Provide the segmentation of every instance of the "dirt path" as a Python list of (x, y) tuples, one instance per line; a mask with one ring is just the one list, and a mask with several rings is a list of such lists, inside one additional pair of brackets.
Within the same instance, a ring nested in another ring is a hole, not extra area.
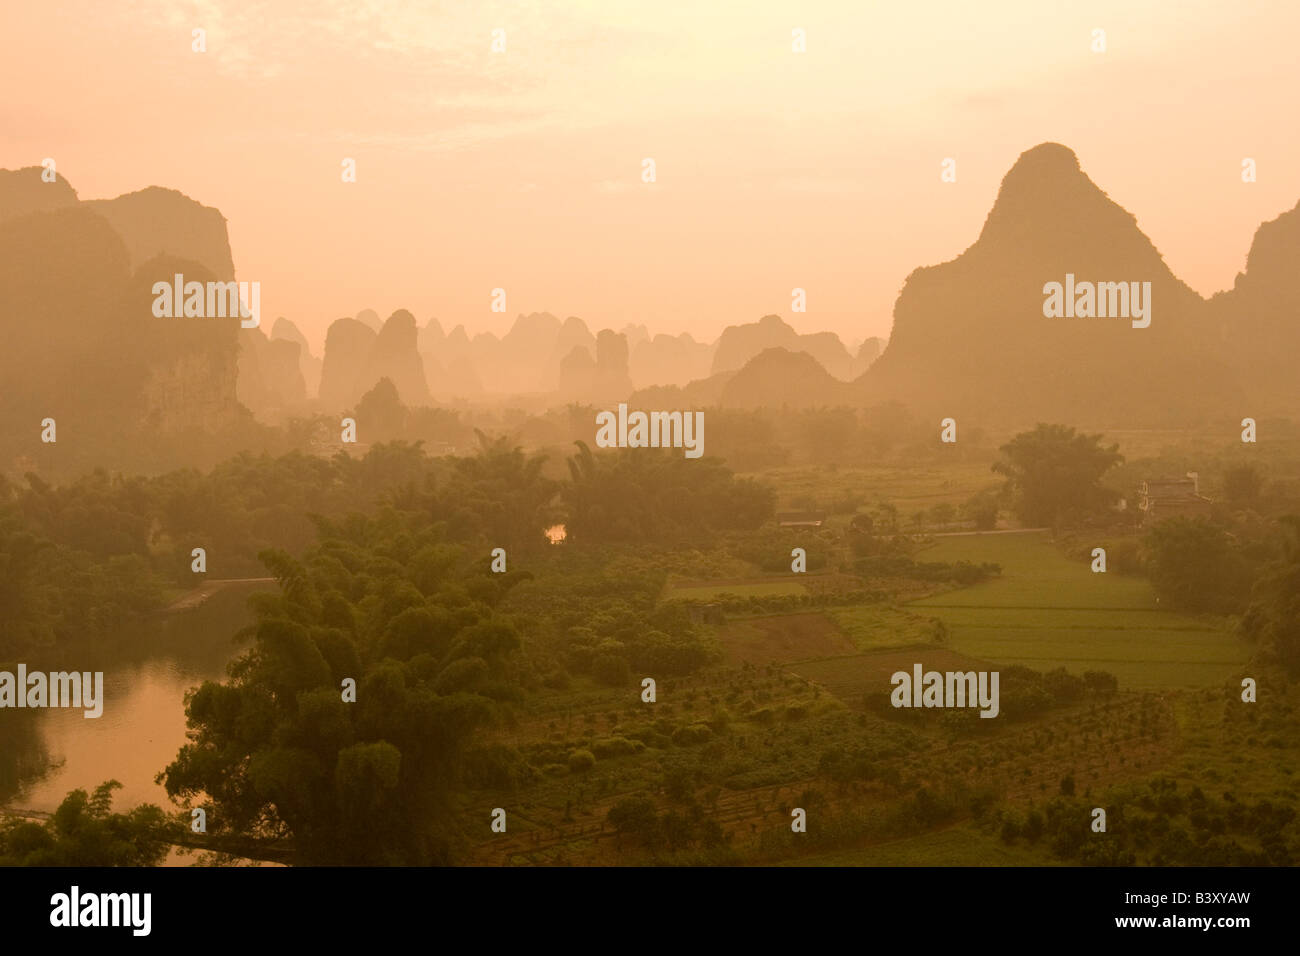
[(229, 585), (259, 583), (273, 583), (277, 580), (272, 577), (263, 577), (259, 578), (225, 579), (209, 579), (193, 590), (183, 595), (161, 612), (167, 614), (196, 609), (221, 590)]

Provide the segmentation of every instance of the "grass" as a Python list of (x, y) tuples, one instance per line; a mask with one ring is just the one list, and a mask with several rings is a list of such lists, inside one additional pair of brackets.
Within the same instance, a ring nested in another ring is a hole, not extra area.
[(825, 612), (852, 641), (857, 648), (864, 651), (926, 642), (935, 639), (935, 625), (932, 617), (920, 615), (901, 608), (882, 605), (865, 605), (845, 608), (829, 608)]
[(1030, 532), (1022, 534), (973, 535), (938, 538), (936, 545), (921, 552), (917, 560), (941, 562), (969, 561), (973, 563), (992, 562), (1001, 565), (1002, 576), (967, 588), (934, 596), (915, 602), (915, 606), (1018, 607), (1159, 610), (1155, 595), (1145, 578), (1122, 576), (1116, 573), (1094, 574), (1087, 562), (1070, 560), (1055, 547), (1048, 532)]
[(1077, 674), (1092, 669), (1113, 672), (1125, 689), (1195, 688), (1216, 685), (1236, 674), (1249, 658), (1250, 649), (1222, 622), (1161, 610), (1147, 579), (1092, 572), (1087, 562), (1069, 560), (1053, 545), (1049, 533), (945, 538), (924, 553), (923, 560), (995, 562), (1002, 566), (1002, 577), (915, 601), (909, 607), (937, 615), (949, 625), (952, 650), (1004, 664), (1021, 664), (1043, 671), (1060, 665)]

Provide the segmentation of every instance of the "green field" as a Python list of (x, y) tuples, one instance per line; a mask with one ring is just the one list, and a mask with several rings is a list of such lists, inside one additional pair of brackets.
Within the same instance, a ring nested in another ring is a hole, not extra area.
[(1094, 574), (1086, 562), (1070, 560), (1055, 547), (1048, 531), (1009, 534), (963, 535), (938, 537), (936, 545), (921, 552), (917, 560), (945, 562), (969, 561), (974, 563), (991, 562), (1001, 565), (1002, 577), (967, 588), (916, 601), (916, 606), (1025, 607), (1105, 609), (1159, 609), (1155, 596), (1146, 578), (1123, 576), (1116, 573)]
[(825, 612), (852, 641), (855, 646), (862, 651), (928, 642), (934, 639), (936, 625), (932, 619), (939, 615), (914, 613), (905, 609), (884, 605), (863, 605), (841, 608), (828, 608)]
[(1044, 670), (1059, 666), (1076, 673), (1094, 669), (1115, 673), (1123, 689), (1148, 689), (1212, 686), (1232, 676), (1249, 658), (1249, 648), (1222, 623), (1161, 610), (1146, 578), (1092, 573), (1088, 562), (1068, 560), (1053, 544), (1047, 532), (1021, 534), (957, 536), (938, 539), (938, 545), (923, 552), (923, 561), (997, 562), (1003, 568), (1000, 578), (912, 602), (911, 609), (940, 617), (950, 626), (950, 648), (971, 656)]

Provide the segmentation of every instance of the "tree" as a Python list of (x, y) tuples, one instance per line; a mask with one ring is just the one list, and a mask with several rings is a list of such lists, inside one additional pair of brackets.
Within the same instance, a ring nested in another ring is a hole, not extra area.
[(648, 842), (653, 842), (659, 831), (659, 817), (654, 803), (648, 796), (639, 795), (622, 798), (607, 812), (606, 820), (620, 833), (640, 837)]
[(112, 779), (96, 788), (90, 796), (82, 788), (70, 792), (50, 818), (43, 824), (12, 818), (0, 824), (0, 865), (52, 867), (83, 866), (157, 866), (166, 858), (169, 840), (174, 837), (177, 826), (156, 806), (142, 805), (124, 814), (111, 812), (112, 793), (122, 785)]
[(752, 530), (772, 516), (776, 494), (770, 488), (748, 478), (738, 478), (716, 458), (688, 459), (670, 449), (628, 449), (596, 454), (582, 441), (575, 442), (579, 452), (567, 460), (571, 480), (562, 487), (567, 539), (578, 543), (661, 542), (709, 539), (722, 530)]
[(367, 443), (398, 438), (403, 434), (409, 411), (402, 403), (397, 388), (389, 378), (383, 377), (359, 400), (354, 415), (358, 424), (358, 439)]
[(1241, 621), (1241, 630), (1246, 636), (1259, 642), (1292, 674), (1300, 673), (1300, 516), (1287, 516), (1279, 519), (1284, 535), (1283, 555), (1263, 568), (1252, 590), (1250, 603)]
[(590, 750), (584, 749), (579, 749), (570, 753), (568, 759), (568, 765), (570, 770), (577, 773), (586, 772), (594, 767), (596, 760), (595, 756)]
[(974, 495), (961, 506), (960, 513), (966, 519), (974, 522), (977, 530), (992, 530), (996, 527), (999, 507), (997, 493), (993, 491), (983, 491)]
[[(520, 641), (512, 622), (492, 612), (510, 584), (497, 582), (471, 602), (467, 593), (485, 577), (482, 567), (449, 554), (442, 523), (423, 513), (399, 513), (389, 508), (370, 518), (354, 514), (344, 521), (317, 520), (322, 542), (299, 561), (281, 551), (263, 551), (263, 560), (280, 582), (280, 592), (259, 595), (253, 647), (232, 666), (229, 683), (205, 682), (185, 701), (191, 739), (161, 776), (171, 798), (204, 798), (212, 831), (255, 837), (290, 836), (302, 863), (388, 865), (446, 863), (459, 836), (450, 806), (465, 749), (476, 729), (492, 718), (495, 700), (514, 690), (507, 660)], [(344, 696), (351, 679), (356, 696)]]
[(941, 528), (946, 527), (955, 521), (957, 516), (957, 510), (955, 506), (947, 502), (942, 502), (931, 507), (928, 511), (929, 518), (935, 525)]
[(1027, 526), (1044, 526), (1075, 519), (1107, 509), (1113, 505), (1118, 495), (1101, 485), (1101, 480), (1107, 471), (1124, 460), (1116, 445), (1106, 448), (1100, 444), (1102, 435), (1084, 435), (1069, 426), (1039, 423), (1034, 430), (1017, 435), (999, 450), (1003, 457), (993, 465), (993, 471), (1008, 477), (1006, 490), (1010, 493), (1016, 515)]
[(1224, 475), (1224, 496), (1230, 502), (1241, 505), (1251, 505), (1257, 501), (1263, 486), (1263, 476), (1253, 464), (1241, 464), (1228, 469)]
[(886, 534), (896, 533), (898, 529), (898, 521), (899, 513), (897, 508), (893, 503), (881, 498), (872, 509), (870, 516), (874, 526), (879, 533)]
[(593, 678), (602, 684), (614, 687), (624, 686), (630, 678), (630, 671), (628, 662), (622, 657), (615, 653), (599, 653), (592, 658), (591, 671)]
[(546, 459), (543, 455), (527, 455), (506, 436), (491, 437), (476, 429), (480, 449), (474, 457), (456, 459), (452, 480), (437, 495), (432, 509), (437, 517), (447, 520), (453, 532), (463, 537), (477, 536), (486, 547), (504, 547), (508, 553), (534, 551), (548, 547), (543, 531), (556, 521), (552, 506), (558, 485), (542, 474)]
[(1146, 561), (1153, 587), (1161, 600), (1178, 609), (1227, 613), (1239, 611), (1245, 603), (1249, 589), (1249, 570), (1225, 531), (1202, 517), (1177, 516), (1157, 523), (1148, 534), (1146, 542)]

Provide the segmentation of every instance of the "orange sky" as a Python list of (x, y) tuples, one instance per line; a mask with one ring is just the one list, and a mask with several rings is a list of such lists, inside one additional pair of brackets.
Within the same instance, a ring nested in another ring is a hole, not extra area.
[[(975, 239), (1004, 173), (1020, 152), (1042, 141), (1059, 141), (1076, 150), (1086, 173), (1135, 216), (1177, 274), (1204, 295), (1231, 285), (1257, 226), (1300, 200), (1300, 68), (1295, 50), (1300, 4), (1231, 2), (809, 2), (618, 0), (297, 3), (56, 1), (5, 5), (0, 41), (0, 167), (18, 168), (52, 157), (83, 198), (108, 197), (154, 184), (176, 188), (226, 214), (238, 278), (261, 281), (263, 316), (288, 315), (317, 343), (331, 320), (367, 307), (502, 333), (520, 311), (582, 316), (594, 329), (643, 322), (653, 330), (713, 337), (723, 326), (777, 311), (800, 331), (835, 330), (848, 342), (888, 332), (893, 301), (910, 269), (953, 258)], [(1246, 155), (1258, 160), (1259, 182), (1242, 184), (1239, 165)], [(790, 289), (807, 289), (808, 312), (790, 314)], [(940, 182), (940, 160), (957, 158), (958, 183)], [(341, 158), (357, 159), (358, 183), (341, 183)], [(640, 183), (642, 157), (656, 159), (658, 183)], [(505, 287), (508, 314), (490, 313), (490, 292)], [(208, 53), (191, 53), (192, 28), (206, 28)], [(1090, 52), (1091, 30), (1106, 29), (1108, 52)], [(790, 51), (794, 27), (807, 30), (807, 53)], [(506, 53), (489, 52), (493, 28), (506, 30)]]

